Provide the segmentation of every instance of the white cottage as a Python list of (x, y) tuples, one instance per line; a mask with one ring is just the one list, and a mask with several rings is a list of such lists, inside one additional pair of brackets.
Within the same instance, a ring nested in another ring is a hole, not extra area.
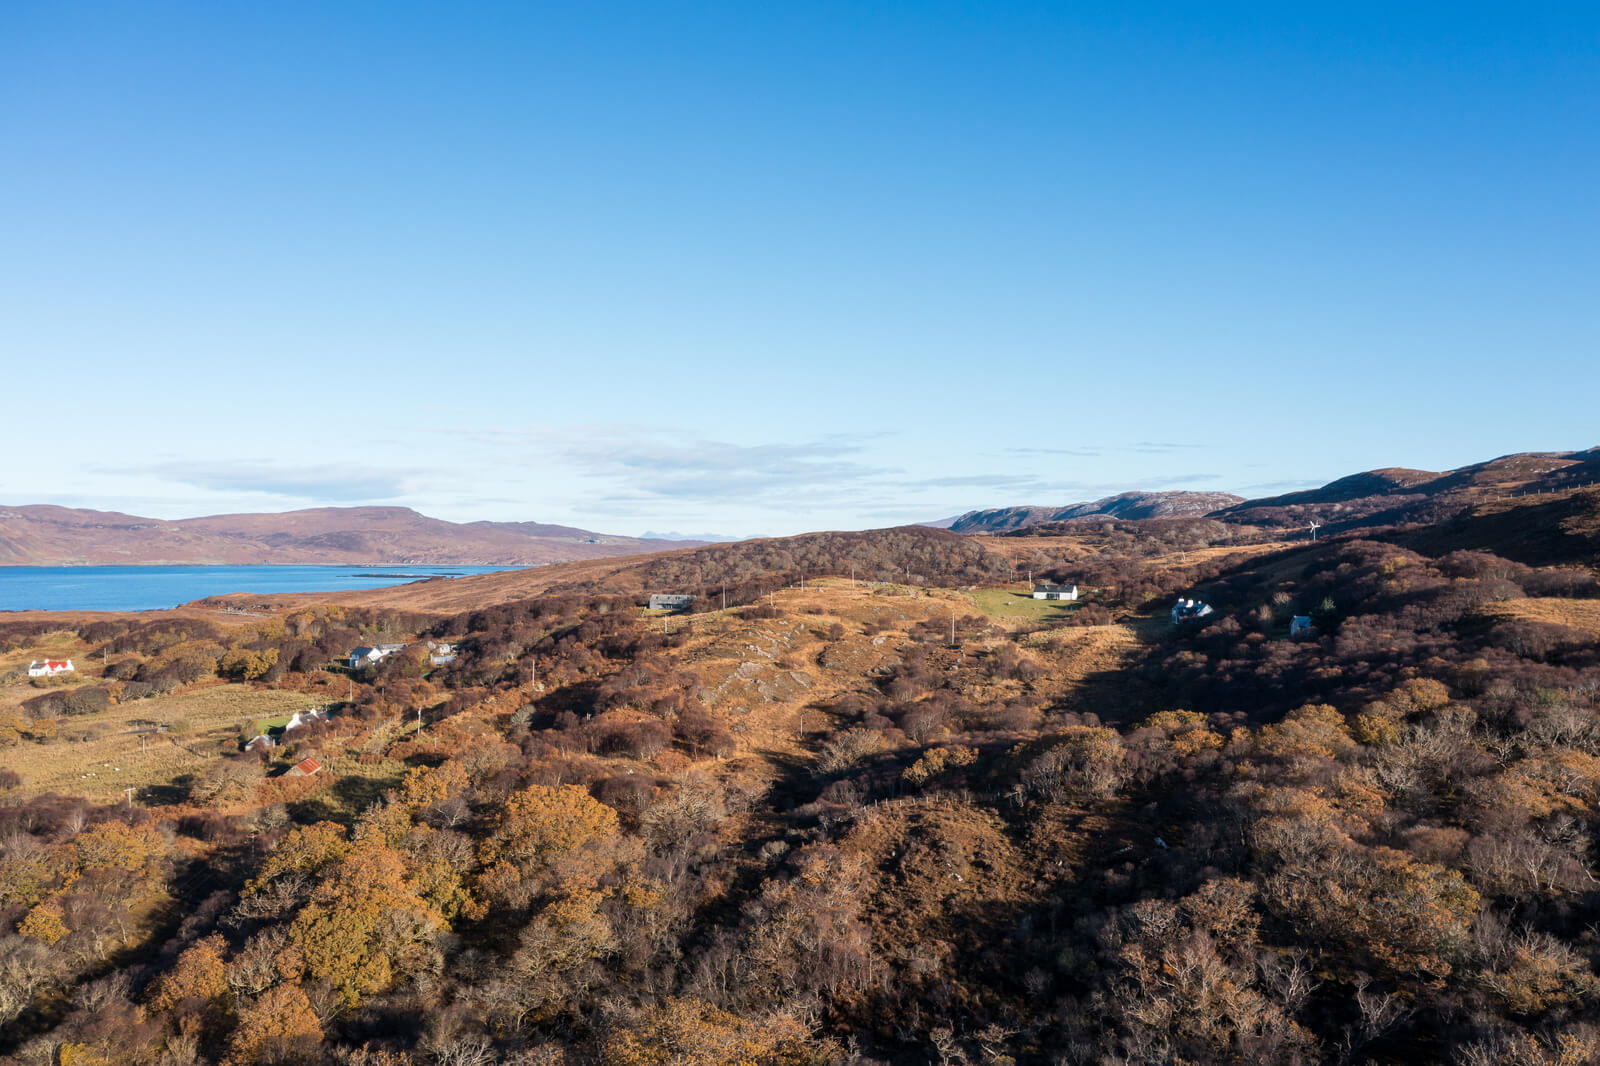
[(367, 665), (376, 663), (389, 656), (395, 654), (404, 649), (405, 645), (398, 643), (392, 643), (373, 646), (364, 646), (355, 648), (349, 655), (348, 662), (350, 670), (357, 670)]
[(1043, 583), (1036, 583), (1033, 588), (1032, 598), (1042, 600), (1076, 601), (1079, 597), (1078, 587), (1074, 585)]
[(311, 709), (301, 712), (296, 712), (285, 725), (282, 731), (284, 735), (293, 730), (312, 723), (327, 721), (327, 714), (319, 709)]

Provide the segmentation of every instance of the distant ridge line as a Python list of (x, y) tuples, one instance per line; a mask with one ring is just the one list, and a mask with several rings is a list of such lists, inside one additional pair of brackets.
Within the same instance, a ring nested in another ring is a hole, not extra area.
[(43, 505), (0, 506), (0, 565), (424, 565), (523, 566), (664, 551), (694, 546), (700, 541), (635, 538), (537, 522), (448, 522), (402, 507), (313, 508), (279, 513), (234, 513), (175, 520), (154, 519), (117, 512)]

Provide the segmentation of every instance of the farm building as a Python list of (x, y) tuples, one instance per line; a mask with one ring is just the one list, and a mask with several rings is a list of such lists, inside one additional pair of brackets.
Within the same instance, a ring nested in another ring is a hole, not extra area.
[(1080, 598), (1077, 585), (1054, 584), (1041, 582), (1034, 585), (1032, 595), (1033, 599), (1074, 601)]
[(284, 777), (302, 777), (315, 775), (322, 769), (322, 765), (315, 758), (307, 757), (285, 772)]
[(1213, 614), (1213, 608), (1209, 605), (1193, 599), (1179, 599), (1171, 610), (1171, 619), (1173, 624), (1179, 624), (1200, 619)]
[(395, 654), (404, 649), (405, 645), (392, 643), (358, 647), (349, 654), (348, 663), (350, 669), (355, 670), (370, 664), (374, 664), (391, 655)]
[(48, 677), (75, 671), (75, 667), (70, 659), (62, 660), (48, 660), (31, 662), (28, 672), (28, 677)]
[(245, 744), (243, 750), (248, 751), (261, 751), (268, 750), (276, 746), (274, 739), (266, 734), (259, 734)]
[(653, 594), (649, 597), (648, 606), (650, 610), (684, 610), (693, 602), (693, 596), (682, 594)]
[(1312, 620), (1310, 616), (1294, 616), (1291, 621), (1290, 628), (1290, 636), (1293, 637), (1313, 630)]

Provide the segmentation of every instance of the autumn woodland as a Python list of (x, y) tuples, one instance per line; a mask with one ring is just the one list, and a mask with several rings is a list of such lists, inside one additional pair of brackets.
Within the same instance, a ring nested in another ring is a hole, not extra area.
[[(371, 596), (0, 623), (0, 1037), (0, 1060), (22, 1066), (345, 1064), (352, 1066), (797, 1066), (1424, 1063), (1580, 1066), (1600, 1056), (1600, 581), (1600, 491), (1569, 476), (1585, 455), (1542, 465), (1490, 464), (1444, 483), (1400, 476), (1193, 517), (1089, 518), (975, 536), (919, 527), (746, 542), (539, 571), (540, 590), (472, 578), (479, 603), (445, 611)], [(1081, 601), (1025, 612), (1029, 578), (1079, 584)], [(75, 657), (72, 677), (28, 680), (20, 667), (45, 654)], [(381, 641), (405, 650), (352, 672), (349, 650)], [(1214, 607), (1204, 619), (1173, 625), (1168, 608), (1181, 595)], [(644, 610), (650, 592), (692, 594), (687, 611)], [(311, 707), (328, 715), (282, 733), (287, 716)]]

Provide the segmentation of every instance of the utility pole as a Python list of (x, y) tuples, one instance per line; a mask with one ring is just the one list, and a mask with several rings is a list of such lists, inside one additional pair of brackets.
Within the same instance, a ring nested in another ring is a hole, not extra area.
[(417, 708), (417, 732), (419, 736), (423, 728), (422, 711), (422, 706), (419, 704)]
[(856, 570), (855, 566), (851, 566), (851, 586), (853, 590), (856, 585)]
[(132, 805), (134, 793), (138, 790), (134, 787), (129, 787), (124, 789), (126, 796), (126, 805), (131, 807)]
[(954, 608), (952, 608), (951, 615), (951, 645), (955, 647), (956, 641), (956, 612)]
[(724, 611), (727, 609), (726, 592), (725, 582), (721, 588), (721, 604)]

